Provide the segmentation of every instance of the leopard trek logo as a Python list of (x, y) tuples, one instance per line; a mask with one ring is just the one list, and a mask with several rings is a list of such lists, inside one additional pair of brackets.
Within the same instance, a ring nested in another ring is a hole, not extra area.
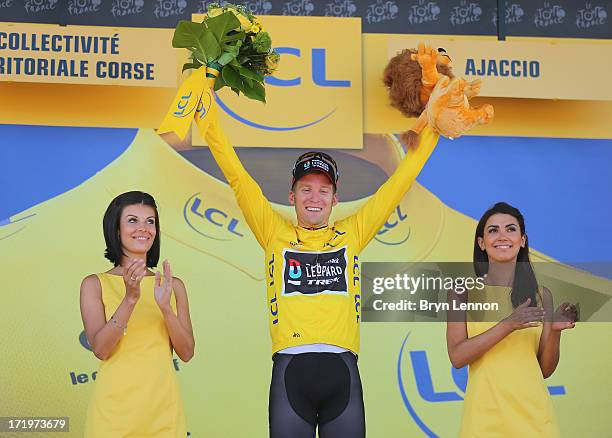
[(183, 14), (187, 6), (187, 2), (184, 0), (157, 0), (154, 10), (154, 14), (156, 18), (165, 18), (174, 16), (178, 16)]
[(429, 22), (438, 21), (441, 11), (440, 7), (438, 6), (437, 2), (428, 1), (424, 0), (419, 0), (418, 4), (410, 6), (408, 9), (407, 19), (410, 24), (419, 24)]
[(114, 17), (119, 17), (131, 15), (135, 15), (140, 14), (143, 10), (144, 4), (144, 0), (115, 0), (112, 5), (111, 12)]
[(24, 4), (24, 8), (27, 14), (32, 14), (55, 10), (59, 0), (26, 0)]
[(564, 19), (566, 15), (566, 12), (561, 5), (555, 5), (557, 4), (551, 6), (550, 2), (545, 1), (543, 7), (537, 8), (534, 17), (534, 23), (536, 27), (546, 27), (557, 24), (562, 24)]
[(13, 0), (0, 0), (0, 8), (11, 8), (13, 5)]
[[(520, 4), (513, 3), (509, 5), (506, 2), (505, 19), (505, 24), (516, 24), (522, 22), (525, 13), (523, 9)], [(495, 26), (497, 26), (497, 9), (495, 8), (492, 15), (492, 21)]]
[(80, 15), (93, 12), (98, 12), (101, 4), (101, 0), (70, 0), (68, 6), (68, 12), (72, 15)]
[(309, 16), (312, 15), (315, 9), (315, 6), (312, 0), (293, 0), (287, 1), (283, 4), (282, 15)]
[(346, 247), (335, 250), (324, 252), (304, 252), (286, 249), (283, 253), (283, 296), (331, 294), (348, 295), (347, 278), (346, 268), (347, 264)]
[(594, 6), (588, 1), (583, 8), (578, 10), (576, 16), (576, 26), (580, 29), (585, 29), (590, 28), (594, 26), (598, 26), (605, 25), (607, 20), (607, 11), (605, 7), (600, 5)]
[(463, 25), (471, 23), (479, 22), (482, 16), (483, 11), (479, 3), (473, 2), (469, 2), (466, 0), (462, 0), (458, 6), (454, 6), (451, 10), (450, 19), (450, 23), (454, 26), (459, 25)]
[(325, 16), (336, 17), (352, 17), (357, 11), (357, 7), (353, 0), (334, 0), (333, 2), (327, 3), (325, 10)]
[(377, 23), (393, 20), (397, 18), (399, 12), (399, 8), (395, 1), (377, 0), (376, 2), (368, 5), (366, 13), (365, 18), (368, 24)]

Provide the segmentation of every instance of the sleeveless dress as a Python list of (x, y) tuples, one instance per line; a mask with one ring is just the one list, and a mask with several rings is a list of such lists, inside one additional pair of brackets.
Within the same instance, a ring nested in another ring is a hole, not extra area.
[[(559, 430), (555, 420), (552, 402), (537, 359), (537, 355), (542, 328), (541, 326), (517, 330), (506, 337), (469, 366), (468, 379), (461, 426), (460, 437), (485, 437), (489, 438), (502, 437), (559, 437)], [(495, 325), (497, 321), (511, 313), (513, 309), (510, 297), (511, 287), (488, 286), (481, 292), (470, 292), (470, 302), (496, 302), (500, 304), (499, 311), (467, 311), (467, 325), (468, 337), (475, 337)], [(538, 305), (542, 304), (538, 296)]]
[[(129, 320), (126, 335), (122, 336), (110, 358), (101, 362), (96, 378), (94, 393), (89, 405), (85, 427), (85, 438), (111, 438), (178, 437), (183, 438), (187, 435), (183, 404), (173, 363), (169, 336), (161, 313), (154, 297), (154, 276), (146, 276), (141, 283), (141, 295)], [(125, 285), (121, 276), (103, 273), (97, 275), (101, 283), (103, 300), (107, 321), (111, 317), (125, 296)], [(173, 310), (176, 306), (173, 294), (172, 301)]]

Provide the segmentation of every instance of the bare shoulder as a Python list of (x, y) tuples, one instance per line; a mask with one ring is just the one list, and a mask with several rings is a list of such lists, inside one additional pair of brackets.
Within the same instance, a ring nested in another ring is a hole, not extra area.
[(101, 291), (101, 284), (99, 279), (96, 274), (90, 274), (83, 279), (81, 285), (81, 291), (85, 293), (95, 293)]
[(81, 310), (86, 309), (99, 308), (102, 302), (102, 289), (101, 285), (100, 280), (96, 274), (91, 274), (84, 278), (81, 284), (80, 292), (80, 296)]

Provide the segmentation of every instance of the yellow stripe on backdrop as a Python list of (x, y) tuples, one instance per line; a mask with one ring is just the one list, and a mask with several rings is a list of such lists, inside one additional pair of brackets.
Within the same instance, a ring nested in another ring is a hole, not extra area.
[[(0, 74), (0, 122), (5, 123), (68, 126), (90, 126), (158, 128), (176, 93), (176, 89), (155, 87), (136, 87), (109, 85), (100, 86), (88, 85), (8, 82), (6, 76)], [(612, 138), (612, 124), (608, 123), (612, 115), (612, 101), (562, 100), (567, 97), (576, 97), (576, 90), (604, 89), (602, 83), (581, 76), (568, 78), (563, 90), (570, 90), (567, 95), (559, 93), (559, 100), (524, 98), (475, 98), (474, 105), (486, 102), (495, 105), (496, 116), (493, 124), (477, 127), (470, 133), (474, 135), (591, 138)], [(404, 132), (414, 121), (405, 118), (388, 104), (387, 93), (382, 83), (382, 73), (388, 60), (390, 44), (398, 39), (398, 35), (378, 34), (361, 34), (363, 82), (363, 132), (374, 133)], [(609, 47), (610, 41), (560, 39), (549, 41), (554, 46), (569, 45), (567, 59), (580, 59), (584, 52)], [(291, 70), (312, 62), (312, 54), (304, 52), (300, 58), (285, 53), (286, 62), (282, 63), (278, 75), (284, 79), (294, 78), (296, 72)], [(298, 141), (292, 144), (290, 136), (264, 144), (259, 140), (256, 145), (242, 138), (241, 132), (248, 132), (246, 125), (236, 123), (232, 131), (237, 135), (236, 144), (267, 146), (308, 146)], [(152, 37), (165, 39), (169, 48), (173, 31), (166, 29), (139, 29), (142, 40)], [(320, 145), (320, 147), (355, 147), (356, 141), (352, 138)], [(330, 70), (328, 79), (346, 79), (344, 71)], [(508, 42), (516, 41), (526, 45), (532, 40), (541, 45), (541, 39), (509, 38)], [(607, 60), (600, 56), (591, 70), (607, 71), (600, 63)], [(270, 86), (268, 101), (273, 102), (277, 87)], [(427, 42), (441, 36), (417, 36)], [(298, 111), (297, 101), (289, 103), (292, 112)], [(282, 26), (276, 36), (279, 41), (284, 39)], [(343, 129), (354, 124), (342, 120)], [(466, 43), (472, 40), (466, 37), (455, 37)], [(304, 81), (310, 81), (310, 72), (303, 75)], [(37, 111), (32, 111), (32, 102), (36, 102)], [(221, 97), (232, 93), (225, 89)], [(484, 77), (486, 91), (489, 79)], [(335, 77), (330, 75), (337, 73), (342, 75)], [(57, 101), (63, 102), (58, 109)], [(462, 75), (461, 71), (456, 70), (457, 75)], [(347, 61), (354, 61), (352, 55)], [(292, 123), (298, 119), (289, 119)], [(177, 76), (180, 69), (177, 65)]]
[[(4, 255), (0, 275), (7, 288), (0, 316), (12, 339), (4, 344), (0, 410), (7, 415), (45, 415), (70, 416), (72, 435), (80, 437), (97, 361), (78, 341), (83, 326), (79, 314), (78, 291), (80, 280), (91, 272), (110, 268), (102, 256), (104, 246), (100, 223), (108, 201), (121, 192), (138, 189), (155, 194), (159, 207), (162, 232), (162, 257), (171, 260), (174, 272), (187, 283), (197, 344), (194, 361), (178, 366), (191, 436), (267, 437), (267, 395), (271, 368), (262, 251), (248, 229), (228, 186), (190, 164), (150, 130), (141, 130), (125, 153), (82, 185), (15, 216), (26, 219), (2, 229), (0, 253)], [(362, 350), (360, 367), (364, 384), (368, 432), (373, 437), (417, 436), (423, 431), (410, 416), (401, 395), (405, 396), (422, 423), (440, 436), (453, 436), (458, 429), (461, 401), (438, 403), (426, 401), (416, 380), (428, 371), (434, 392), (462, 393), (453, 379), (445, 348), (444, 324), (370, 323), (362, 325)], [(548, 385), (564, 385), (567, 395), (553, 398), (562, 431), (568, 436), (604, 436), (607, 430), (605, 420), (612, 383), (604, 379), (594, 386), (594, 376), (605, 376), (612, 356), (608, 341), (611, 324), (585, 323), (563, 337), (563, 360)], [(382, 237), (401, 244), (390, 246), (375, 240), (363, 253), (360, 261), (464, 261), (470, 258), (475, 221), (451, 209), (417, 183), (400, 203), (401, 214), (393, 219), (399, 224)], [(393, 137), (375, 136), (377, 153), (384, 149), (387, 160), (380, 166), (389, 174), (403, 156)], [(338, 205), (335, 217), (345, 217), (363, 204), (364, 198)], [(583, 276), (592, 288), (610, 295), (610, 281)], [(415, 368), (415, 354), (427, 358), (428, 368)], [(286, 217), (294, 215), (290, 206), (274, 205)], [(273, 159), (274, 150), (262, 152), (262, 159)], [(535, 259), (548, 259), (535, 250)], [(398, 384), (398, 371), (404, 383)]]
[(456, 36), (427, 36), (425, 41), (423, 35), (399, 35), (388, 37), (388, 54), (389, 58), (409, 47), (416, 48), (421, 41), (436, 48), (444, 48), (451, 59), (454, 74), (467, 80), (482, 79), (484, 83), (479, 95), (493, 97), (592, 100), (612, 101), (612, 88), (603, 86), (607, 81), (607, 73), (612, 67), (612, 59), (601, 54), (609, 53), (612, 48), (612, 41), (605, 40), (583, 41), (558, 39), (514, 37), (500, 42), (496, 37)]
[(0, 77), (2, 81), (55, 83), (60, 84), (85, 84), (175, 88), (178, 83), (173, 61), (178, 53), (170, 45), (171, 31), (164, 29), (142, 29), (136, 28), (92, 26), (63, 26), (47, 24), (19, 23), (0, 23)]

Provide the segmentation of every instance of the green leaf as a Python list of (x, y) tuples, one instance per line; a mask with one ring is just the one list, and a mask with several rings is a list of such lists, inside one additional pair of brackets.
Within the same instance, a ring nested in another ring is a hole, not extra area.
[(251, 87), (245, 87), (243, 93), (248, 97), (252, 99), (260, 101), (264, 103), (266, 102), (265, 97), (265, 89), (263, 85), (258, 82), (253, 82)]
[(225, 52), (218, 58), (218, 62), (222, 65), (226, 65), (230, 63), (233, 59), (235, 59), (236, 54), (234, 54), (230, 52)]
[(232, 45), (228, 44), (224, 45), (224, 53), (219, 57), (218, 61), (221, 65), (225, 65), (230, 63), (231, 61), (235, 59), (238, 54), (242, 41), (238, 41), (236, 44)]
[(239, 73), (231, 66), (227, 65), (222, 68), (222, 76), (225, 83), (233, 89), (237, 89), (244, 92), (244, 85), (241, 79)]
[(217, 59), (221, 53), (221, 47), (220, 45), (211, 32), (207, 30), (202, 35), (199, 42), (204, 48), (204, 52), (206, 56), (206, 61), (211, 61)]
[(251, 80), (259, 82), (263, 82), (264, 78), (263, 75), (242, 66), (241, 65), (238, 69), (239, 72), (242, 77), (251, 79)]
[(196, 49), (192, 51), (192, 59), (203, 64), (205, 64), (207, 61), (205, 53), (203, 52), (199, 49)]
[(234, 41), (238, 41), (242, 42), (243, 41), (245, 37), (245, 33), (243, 32), (238, 32), (234, 33), (230, 33), (230, 34), (225, 36), (223, 40), (224, 43), (232, 42)]
[(197, 47), (197, 42), (205, 28), (203, 25), (189, 21), (181, 20), (178, 24), (173, 35), (172, 46), (175, 48), (193, 48)]
[(204, 23), (207, 27), (213, 34), (219, 44), (224, 43), (228, 39), (227, 33), (240, 27), (240, 22), (233, 13), (228, 11), (218, 16), (211, 18), (207, 19)]
[(223, 87), (227, 85), (223, 79), (222, 75), (220, 75), (216, 78), (215, 83), (213, 88), (215, 92), (219, 90)]
[(253, 45), (256, 51), (260, 53), (268, 53), (271, 48), (271, 38), (267, 32), (259, 32), (255, 37), (254, 42), (253, 40)]
[(253, 80), (247, 77), (241, 76), (241, 78), (244, 84), (245, 84), (245, 88), (248, 87), (252, 87), (253, 81)]
[(187, 48), (193, 51), (192, 58), (201, 63), (205, 63), (210, 60), (216, 59), (221, 53), (221, 46), (212, 33), (207, 29), (205, 25), (182, 20), (178, 24), (173, 37), (173, 47), (178, 48)]
[(203, 64), (196, 61), (196, 62), (189, 63), (185, 63), (182, 68), (182, 72), (183, 72), (188, 69), (197, 69), (203, 65)]

